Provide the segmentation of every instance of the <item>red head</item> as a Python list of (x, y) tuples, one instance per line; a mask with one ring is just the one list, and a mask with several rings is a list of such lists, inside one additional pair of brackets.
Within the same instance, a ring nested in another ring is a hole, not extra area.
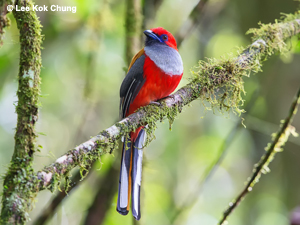
[(160, 43), (168, 45), (168, 46), (177, 50), (177, 44), (175, 39), (173, 35), (168, 31), (161, 27), (157, 27), (159, 28), (154, 28), (150, 30), (145, 30), (144, 33), (147, 37), (146, 42), (146, 47), (148, 44), (148, 46), (154, 43)]

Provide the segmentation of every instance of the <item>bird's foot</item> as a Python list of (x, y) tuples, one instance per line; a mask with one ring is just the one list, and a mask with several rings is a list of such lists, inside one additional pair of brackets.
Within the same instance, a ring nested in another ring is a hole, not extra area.
[(161, 100), (168, 98), (172, 98), (174, 102), (175, 98), (173, 95), (169, 95), (160, 99)]
[(154, 101), (152, 101), (148, 104), (151, 105), (161, 106), (161, 103)]
[(175, 97), (173, 95), (169, 95), (167, 96), (160, 99), (159, 98), (159, 102), (155, 101), (151, 101), (149, 104), (150, 106), (150, 104), (158, 106), (162, 106), (162, 102), (161, 104), (160, 101), (165, 99), (168, 98), (173, 98), (171, 99), (175, 100)]

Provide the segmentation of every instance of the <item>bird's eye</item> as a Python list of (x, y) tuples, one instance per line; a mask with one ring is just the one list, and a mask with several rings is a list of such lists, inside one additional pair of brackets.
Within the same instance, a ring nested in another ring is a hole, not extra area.
[(162, 35), (162, 38), (165, 42), (168, 38), (167, 35)]

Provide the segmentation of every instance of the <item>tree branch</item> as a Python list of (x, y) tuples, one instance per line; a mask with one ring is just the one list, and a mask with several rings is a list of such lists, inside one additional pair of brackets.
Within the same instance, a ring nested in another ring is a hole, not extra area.
[(295, 128), (291, 126), (292, 121), (295, 114), (300, 103), (300, 87), (297, 94), (290, 108), (288, 116), (284, 122), (280, 125), (280, 129), (273, 138), (273, 142), (267, 146), (267, 151), (262, 157), (258, 164), (255, 164), (253, 173), (245, 188), (243, 190), (234, 201), (230, 203), (228, 209), (224, 213), (223, 217), (219, 224), (221, 225), (226, 224), (226, 220), (228, 217), (234, 210), (249, 192), (253, 189), (254, 185), (258, 182), (260, 177), (262, 173), (270, 172), (268, 166), (273, 159), (276, 153), (282, 151), (282, 148), (288, 139), (289, 135), (295, 133)]
[[(38, 118), (38, 99), (40, 92), (40, 78), (39, 78), (41, 63), (41, 53), (40, 51), (42, 39), (41, 32), (41, 26), (34, 10), (26, 11), (15, 11), (14, 9), (13, 14), (16, 19), (17, 25), (20, 32), (20, 63), (18, 79), (18, 88), (17, 93), (18, 99), (18, 103), (16, 107), (17, 117), (18, 115), (15, 137), (15, 147), (9, 169), (4, 180), (4, 188), (2, 200), (1, 222), (4, 224), (23, 224), (28, 218), (28, 213), (37, 191), (31, 192), (38, 183), (32, 168), (33, 155), (36, 150), (35, 142), (37, 135), (35, 131), (35, 124)], [(20, 7), (28, 7), (32, 8), (32, 1), (19, 0), (15, 3)]]
[(243, 85), (242, 76), (249, 76), (249, 71), (258, 72), (261, 66), (261, 62), (268, 56), (278, 51), (283, 51), (285, 45), (284, 41), (290, 37), (300, 32), (300, 23), (299, 14), (288, 16), (282, 23), (278, 23), (266, 25), (261, 25), (261, 29), (251, 30), (254, 35), (255, 42), (243, 51), (243, 53), (237, 58), (222, 60), (218, 61), (214, 60), (209, 60), (209, 62), (200, 62), (199, 71), (194, 72), (195, 78), (192, 82), (185, 86), (169, 97), (161, 101), (161, 107), (152, 105), (144, 107), (128, 117), (120, 121), (84, 143), (71, 150), (61, 157), (54, 163), (46, 167), (37, 174), (39, 181), (39, 189), (55, 187), (56, 183), (66, 174), (76, 166), (82, 167), (89, 163), (92, 159), (100, 157), (103, 154), (110, 153), (112, 149), (116, 148), (118, 138), (140, 126), (149, 125), (148, 132), (151, 133), (155, 127), (156, 121), (168, 118), (171, 123), (183, 106), (188, 104), (197, 99), (207, 100), (215, 107), (227, 112), (230, 108), (238, 112), (242, 112), (239, 108), (243, 89)]
[[(217, 155), (213, 161), (205, 170), (201, 178), (195, 186), (197, 188), (195, 192), (191, 192), (185, 199), (183, 203), (179, 208), (175, 209), (173, 215), (170, 220), (172, 225), (186, 210), (187, 210), (191, 208), (196, 203), (198, 199), (196, 196), (199, 196), (205, 183), (211, 178), (217, 169), (217, 167), (221, 164), (229, 150), (229, 148), (235, 138), (237, 133), (243, 128), (244, 128), (242, 123), (238, 122), (237, 122), (233, 128), (231, 130), (225, 139), (222, 143), (217, 153)], [(256, 92), (252, 94), (251, 98), (247, 105), (245, 109), (246, 113), (249, 112), (255, 103), (258, 97), (258, 93), (256, 90)]]

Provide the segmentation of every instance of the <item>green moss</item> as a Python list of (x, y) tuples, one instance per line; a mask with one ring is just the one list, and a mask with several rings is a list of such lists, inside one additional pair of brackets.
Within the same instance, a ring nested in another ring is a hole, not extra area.
[[(31, 209), (33, 206), (35, 201), (35, 197), (37, 193), (38, 181), (32, 168), (27, 165), (27, 161), (31, 159), (24, 158), (26, 159), (16, 157), (12, 160), (11, 165), (7, 174), (4, 180), (4, 188), (2, 200), (3, 205), (1, 215), (1, 224), (23, 224), (28, 221), (28, 209)], [(5, 219), (9, 217), (11, 219)]]
[(210, 106), (206, 106), (206, 109), (218, 110), (222, 112), (228, 112), (230, 109), (239, 115), (244, 111), (240, 108), (243, 104), (243, 100), (242, 95), (245, 95), (244, 85), (242, 77), (247, 75), (248, 77), (250, 68), (242, 67), (236, 63), (236, 59), (232, 58), (230, 59), (223, 59), (219, 60), (213, 59), (209, 59), (208, 62), (200, 61), (198, 67), (193, 71), (194, 77), (192, 83), (198, 83), (202, 87), (198, 97), (203, 101), (206, 101), (210, 103)]
[(295, 20), (300, 18), (299, 11), (294, 14), (284, 15), (280, 23), (276, 20), (274, 24), (259, 24), (260, 28), (250, 29), (247, 33), (253, 35), (254, 44), (238, 51), (238, 58), (231, 55), (227, 57), (219, 60), (215, 59), (207, 59), (207, 61), (199, 61), (198, 66), (191, 70), (194, 77), (192, 81), (191, 86), (201, 85), (199, 91), (195, 93), (196, 98), (200, 98), (204, 102), (209, 102), (208, 106), (204, 103), (207, 110), (217, 110), (222, 113), (232, 111), (240, 116), (244, 111), (242, 108), (244, 101), (243, 97), (246, 93), (244, 89), (244, 84), (243, 77), (249, 77), (251, 72), (256, 73), (261, 71), (261, 62), (271, 55), (278, 52), (284, 53), (289, 50), (285, 42), (296, 33), (300, 26)]

